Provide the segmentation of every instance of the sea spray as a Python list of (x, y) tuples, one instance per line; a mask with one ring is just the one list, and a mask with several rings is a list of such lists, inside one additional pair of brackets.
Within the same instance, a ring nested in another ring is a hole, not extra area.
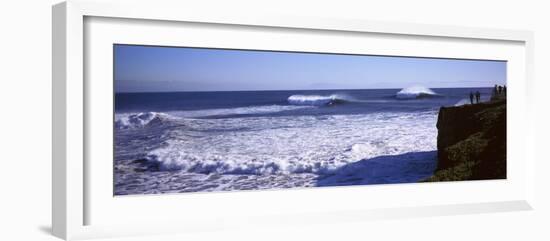
[(345, 95), (337, 94), (333, 94), (328, 96), (316, 95), (292, 95), (287, 99), (290, 104), (297, 105), (301, 105), (322, 106), (331, 105), (353, 101), (353, 98)]
[(437, 94), (429, 88), (421, 86), (414, 86), (410, 87), (404, 88), (403, 89), (396, 93), (396, 98), (401, 99), (414, 99), (418, 98), (427, 97), (437, 96), (439, 94)]

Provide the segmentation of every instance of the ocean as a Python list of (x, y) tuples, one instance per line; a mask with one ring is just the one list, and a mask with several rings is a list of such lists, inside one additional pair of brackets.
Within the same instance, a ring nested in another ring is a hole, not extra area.
[(115, 93), (114, 148), (115, 195), (246, 190), (401, 183), (417, 182), (431, 176), (436, 166), (437, 136), (436, 124), (438, 111), (441, 106), (455, 106), (469, 103), (469, 93), (479, 91), (483, 102), (490, 98), (492, 88), (436, 88), (412, 87), (403, 89), (256, 91), (130, 93)]

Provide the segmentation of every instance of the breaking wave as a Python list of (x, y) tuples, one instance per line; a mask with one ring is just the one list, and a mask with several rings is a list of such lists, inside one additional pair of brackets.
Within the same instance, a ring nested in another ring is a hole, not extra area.
[(164, 113), (160, 112), (147, 112), (133, 113), (115, 114), (115, 125), (116, 129), (132, 129), (144, 127), (156, 120), (159, 122), (163, 122), (169, 120), (175, 120), (183, 118), (204, 118), (221, 116), (242, 115), (264, 114), (268, 114), (307, 108), (311, 108), (311, 106), (270, 105), (256, 106), (232, 108), (209, 109), (201, 110), (177, 111), (172, 111)]
[(316, 95), (294, 95), (290, 96), (287, 100), (290, 104), (295, 105), (321, 106), (327, 106), (344, 103), (354, 101), (353, 99), (347, 96), (337, 94), (333, 94), (328, 96)]
[(415, 99), (422, 98), (439, 96), (439, 95), (430, 89), (426, 87), (420, 86), (411, 86), (413, 87), (404, 88), (398, 92), (396, 94), (396, 98), (399, 99)]
[(231, 108), (208, 109), (202, 110), (178, 111), (170, 112), (171, 115), (179, 117), (190, 118), (212, 117), (217, 116), (242, 115), (265, 114), (276, 113), (286, 111), (290, 111), (300, 109), (309, 108), (305, 106), (274, 105), (264, 105), (262, 106), (254, 106)]
[[(193, 129), (180, 128), (171, 130), (163, 135), (168, 138), (162, 145), (146, 154), (145, 158), (148, 162), (157, 166), (159, 170), (172, 171), (178, 170), (193, 173), (241, 174), (256, 175), (302, 173), (327, 174), (344, 165), (361, 160), (379, 156), (401, 154), (413, 151), (430, 151), (436, 149), (436, 130), (434, 130), (437, 112), (427, 112), (425, 113), (376, 113), (364, 115), (334, 115), (320, 122), (316, 117), (306, 116), (288, 118), (284, 117), (272, 117), (193, 120)], [(256, 131), (209, 132), (196, 131), (200, 129), (243, 129), (245, 127)]]
[(164, 119), (168, 119), (172, 117), (164, 113), (152, 112), (143, 112), (145, 113), (122, 114), (117, 114), (115, 117), (115, 129), (131, 129), (143, 127), (151, 123), (155, 120), (161, 121)]

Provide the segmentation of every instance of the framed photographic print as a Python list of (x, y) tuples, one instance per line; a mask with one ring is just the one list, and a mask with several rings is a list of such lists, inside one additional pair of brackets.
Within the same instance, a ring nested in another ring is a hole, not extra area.
[[(532, 36), (531, 32), (335, 19), (319, 19), (262, 15), (214, 16), (173, 3), (160, 5), (140, 3), (128, 4), (117, 2), (69, 1), (53, 7), (53, 104), (54, 131), (53, 164), (53, 229), (55, 235), (65, 239), (73, 239), (127, 235), (200, 231), (243, 226), (270, 226), (295, 224), (519, 210), (531, 210), (534, 166), (532, 130), (518, 127), (528, 126), (530, 81), (532, 64)], [(154, 5), (159, 9), (153, 13), (147, 10)]]
[(114, 195), (253, 190), (267, 189), (447, 181), (506, 179), (506, 61), (496, 60), (448, 59), (321, 53), (113, 44), (115, 99), (114, 144)]

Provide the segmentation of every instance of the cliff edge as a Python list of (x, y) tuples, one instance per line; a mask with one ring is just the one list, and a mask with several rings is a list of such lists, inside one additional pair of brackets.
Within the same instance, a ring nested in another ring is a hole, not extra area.
[(438, 154), (438, 162), (436, 170), (433, 176), (426, 181), (450, 181), (469, 180), (502, 179), (506, 179), (506, 98), (493, 98), (490, 102), (452, 107), (441, 107), (439, 112), (437, 124), (438, 134), (437, 142)]

